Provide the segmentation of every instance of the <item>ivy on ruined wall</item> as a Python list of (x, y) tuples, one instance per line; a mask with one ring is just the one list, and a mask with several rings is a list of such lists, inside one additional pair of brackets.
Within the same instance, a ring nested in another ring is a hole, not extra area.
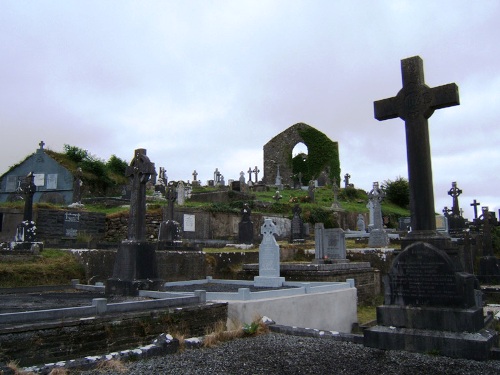
[(304, 163), (308, 165), (303, 167), (306, 168), (309, 175), (317, 179), (322, 171), (329, 168), (329, 178), (331, 179), (336, 178), (338, 184), (340, 181), (340, 163), (339, 158), (338, 143), (330, 140), (326, 135), (312, 127), (307, 127), (297, 130), (308, 148), (308, 155), (306, 160)]

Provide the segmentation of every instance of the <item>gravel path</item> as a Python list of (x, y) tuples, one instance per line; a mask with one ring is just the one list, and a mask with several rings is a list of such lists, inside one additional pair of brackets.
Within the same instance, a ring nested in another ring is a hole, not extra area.
[[(459, 374), (475, 375), (500, 374), (500, 361), (489, 361), (481, 362), (395, 351), (385, 351), (369, 348), (348, 342), (341, 342), (318, 338), (302, 337), (271, 333), (257, 337), (237, 339), (224, 343), (212, 348), (192, 349), (180, 353), (128, 363), (126, 374), (162, 374), (203, 375), (213, 374), (264, 375), (281, 374), (285, 375), (306, 374), (369, 374), (373, 375), (392, 374), (404, 375)], [(115, 371), (92, 370), (80, 373), (86, 375), (119, 374)]]

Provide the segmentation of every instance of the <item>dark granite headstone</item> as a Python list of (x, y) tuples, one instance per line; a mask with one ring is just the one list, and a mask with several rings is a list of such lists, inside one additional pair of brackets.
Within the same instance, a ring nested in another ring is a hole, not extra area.
[(166, 195), (166, 199), (168, 203), (167, 209), (163, 213), (163, 220), (160, 224), (158, 239), (158, 249), (160, 250), (172, 247), (179, 246), (181, 239), (181, 231), (180, 224), (174, 220), (174, 212), (175, 202), (178, 198), (178, 194), (173, 183), (170, 183), (168, 187)]
[(298, 204), (296, 204), (293, 209), (293, 217), (291, 223), (291, 235), (290, 242), (299, 242), (304, 241), (305, 237), (304, 230), (304, 224), (302, 219), (300, 215), (302, 210)]
[(444, 251), (424, 242), (415, 242), (409, 246), (395, 258), (385, 281), (385, 304), (407, 306), (435, 306), (468, 308), (475, 305), (474, 276), (463, 272), (457, 272), (454, 262)]
[(245, 203), (241, 211), (241, 216), (242, 214), (241, 220), (238, 226), (239, 229), (238, 234), (238, 242), (241, 244), (253, 244), (254, 232), (253, 223), (251, 220), (251, 210), (247, 203)]
[(399, 117), (405, 121), (410, 194), (411, 227), (412, 231), (402, 243), (403, 251), (395, 258), (385, 281), (385, 305), (377, 307), (377, 326), (364, 330), (364, 342), (366, 346), (382, 349), (427, 352), (433, 351), (446, 356), (482, 360), (488, 359), (491, 349), (497, 338), (496, 331), (485, 329), (480, 289), (477, 280), (473, 275), (464, 272), (456, 249), (452, 245), (450, 239), (436, 230), (429, 137), (427, 120), (436, 109), (459, 104), (457, 85), (451, 84), (430, 89), (424, 82), (423, 61), (418, 56), (402, 60), (403, 87), (395, 97), (375, 102), (375, 119), (382, 120)]

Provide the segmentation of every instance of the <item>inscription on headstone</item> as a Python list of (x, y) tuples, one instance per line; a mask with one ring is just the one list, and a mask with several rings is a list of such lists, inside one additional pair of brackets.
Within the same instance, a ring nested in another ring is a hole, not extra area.
[[(386, 292), (386, 303), (404, 306), (446, 306), (469, 307), (474, 303), (473, 282), (473, 276), (456, 272), (451, 258), (443, 251), (438, 249), (430, 244), (422, 242), (417, 242), (410, 245), (395, 258), (388, 275), (388, 284), (389, 288)], [(463, 291), (469, 291), (469, 295), (464, 295)]]

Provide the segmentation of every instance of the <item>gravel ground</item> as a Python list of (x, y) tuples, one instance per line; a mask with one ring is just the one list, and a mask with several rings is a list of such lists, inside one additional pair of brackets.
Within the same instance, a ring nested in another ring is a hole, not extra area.
[[(428, 375), (435, 374), (500, 374), (500, 361), (488, 361), (482, 362), (396, 351), (385, 351), (369, 348), (348, 342), (341, 342), (318, 338), (304, 337), (271, 333), (265, 335), (249, 338), (235, 339), (212, 348), (190, 349), (180, 353), (127, 363), (127, 374), (176, 374), (189, 375), (218, 374), (259, 375), (284, 374), (288, 375), (303, 374), (369, 374), (373, 375), (384, 374), (405, 374), (409, 375), (422, 374)], [(119, 374), (119, 372), (101, 369), (80, 373), (86, 375)]]

